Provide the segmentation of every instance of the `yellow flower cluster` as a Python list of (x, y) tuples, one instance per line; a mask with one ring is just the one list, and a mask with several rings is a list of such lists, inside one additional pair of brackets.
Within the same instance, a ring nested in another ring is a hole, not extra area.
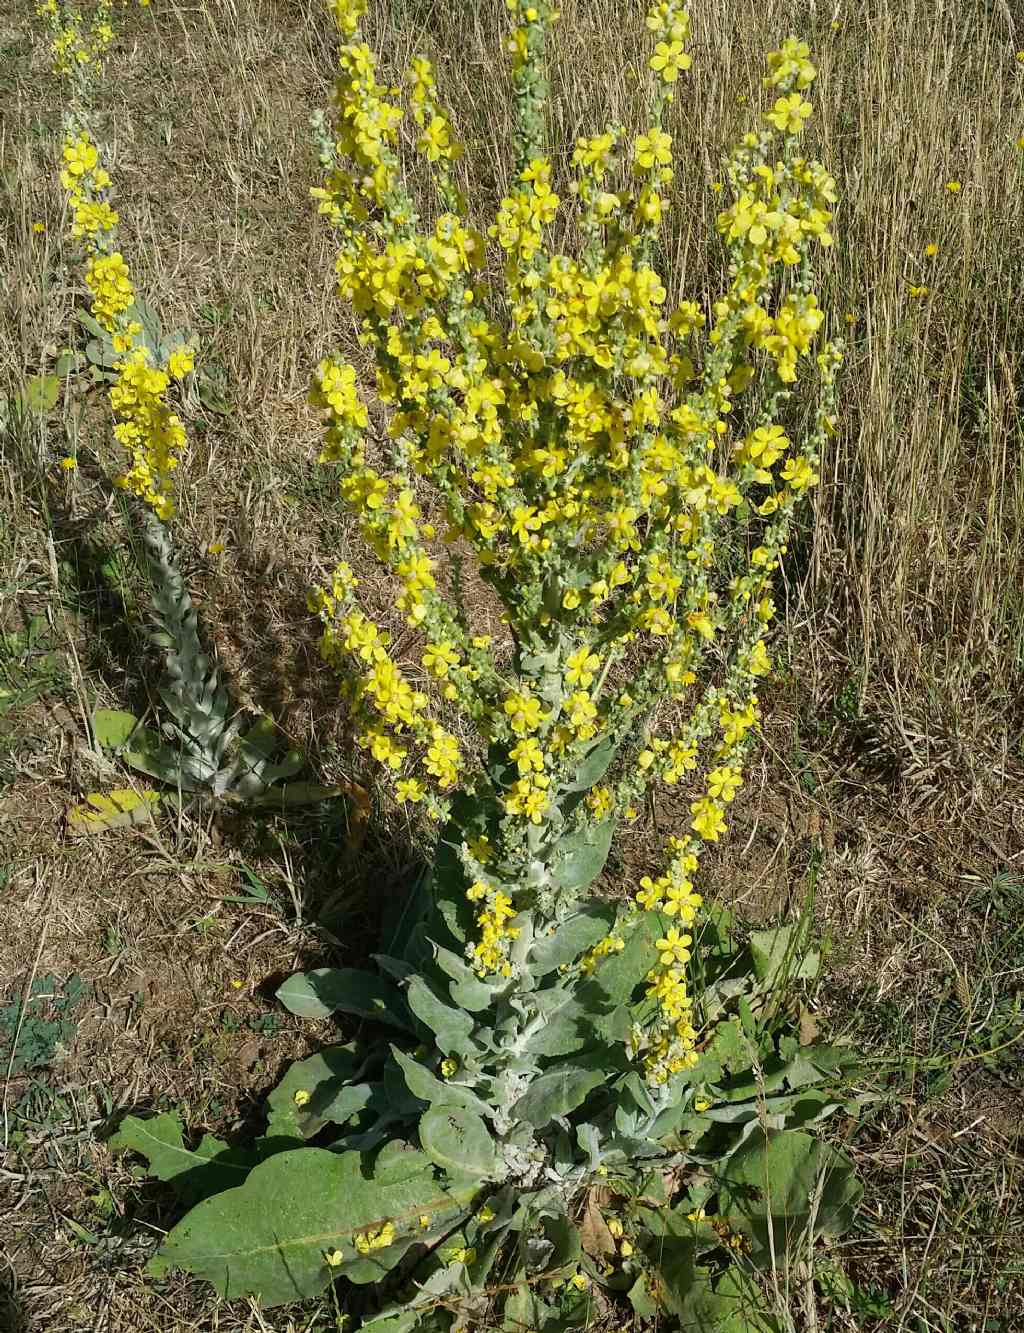
[(519, 928), (508, 924), (517, 914), (510, 896), (483, 881), (476, 881), (467, 891), (467, 898), (473, 903), (484, 902), (476, 917), (476, 923), (479, 929), (479, 939), (471, 943), (468, 951), (470, 959), (480, 976), (495, 972), (506, 977), (511, 975), (512, 967), (508, 957), (508, 947), (520, 934)]
[(111, 336), (115, 350), (124, 356), (116, 365), (117, 378), (110, 390), (110, 400), (117, 422), (113, 433), (129, 454), (129, 470), (118, 479), (118, 484), (144, 501), (163, 520), (174, 513), (173, 478), (185, 440), (184, 426), (165, 399), (171, 378), (180, 378), (194, 368), (193, 348), (184, 344), (171, 351), (166, 367), (154, 366), (149, 348), (138, 339), (143, 327), (131, 314), (136, 297), (127, 261), (114, 246), (118, 215), (106, 198), (112, 179), (101, 163), (98, 149), (86, 130), (70, 131), (63, 146), (61, 180), (70, 200), (72, 236), (83, 243), (87, 257), (85, 277), (93, 317)]
[[(450, 791), (459, 780), (464, 761), (458, 739), (428, 715), (429, 696), (413, 687), (389, 653), (390, 636), (351, 604), (358, 581), (344, 561), (335, 569), (330, 589), (316, 588), (310, 595), (310, 609), (319, 615), (324, 625), (320, 646), (321, 656), (349, 680), (348, 690), (357, 713), (367, 723), (356, 739), (359, 746), (367, 751), (395, 777), (397, 797), (412, 804), (427, 800), (428, 813), (440, 819), (447, 807), (430, 798), (422, 776), (398, 776), (410, 755), (410, 746), (418, 746), (421, 771), (442, 791)], [(429, 645), (423, 656), (424, 666), (436, 676), (452, 679), (466, 672), (450, 643), (444, 641)], [(355, 674), (346, 666), (350, 660), (360, 665)]]
[(119, 377), (110, 390), (110, 401), (118, 421), (114, 428), (114, 435), (130, 454), (132, 461), (131, 469), (118, 479), (118, 484), (143, 500), (162, 519), (167, 520), (173, 514), (172, 475), (179, 463), (179, 454), (185, 442), (185, 431), (180, 419), (168, 406), (165, 397), (170, 378), (167, 372), (151, 367), (145, 348), (133, 348), (118, 365)]
[(388, 1222), (377, 1228), (371, 1228), (354, 1236), (354, 1244), (358, 1253), (364, 1256), (374, 1251), (386, 1248), (395, 1242), (396, 1233), (393, 1222)]
[[(47, 25), (50, 31), (50, 53), (53, 72), (60, 77), (79, 82), (101, 70), (105, 54), (115, 36), (112, 24), (112, 0), (94, 0), (88, 27), (78, 5), (71, 0), (41, 0), (36, 6), (36, 13)], [(151, 0), (139, 0), (140, 7), (147, 7)]]

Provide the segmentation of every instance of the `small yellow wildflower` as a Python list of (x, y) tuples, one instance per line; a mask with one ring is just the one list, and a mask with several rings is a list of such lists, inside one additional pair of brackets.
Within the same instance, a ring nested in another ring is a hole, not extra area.
[(932, 242), (926, 245), (924, 251), (925, 256), (931, 258), (938, 254), (940, 246), (936, 243)]
[(945, 190), (949, 193), (954, 194), (960, 192), (962, 188), (962, 183), (958, 180), (951, 180), (945, 183)]
[(338, 1267), (343, 1263), (344, 1257), (340, 1249), (335, 1248), (324, 1252), (324, 1258), (326, 1263), (332, 1267)]
[(296, 1107), (301, 1108), (307, 1105), (311, 1100), (311, 1095), (310, 1091), (303, 1089), (298, 1089), (293, 1096), (293, 1100)]
[(61, 468), (67, 471), (72, 471), (78, 468), (77, 459), (71, 456), (65, 456), (60, 461)]
[(33, 232), (39, 234), (45, 233), (46, 229), (45, 223), (41, 221), (33, 221), (32, 226)]
[(194, 369), (194, 359), (192, 349), (186, 346), (175, 349), (170, 355), (168, 362), (168, 370), (171, 376), (176, 379), (182, 379), (188, 373)]

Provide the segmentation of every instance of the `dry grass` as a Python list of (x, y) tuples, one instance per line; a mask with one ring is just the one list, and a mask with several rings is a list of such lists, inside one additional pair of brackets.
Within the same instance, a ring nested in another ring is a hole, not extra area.
[[(871, 1189), (863, 1226), (838, 1256), (858, 1289), (851, 1313), (822, 1299), (822, 1328), (1010, 1331), (1024, 1326), (1020, 1245), (1022, 1092), (1009, 1064), (975, 1057), (999, 1004), (1020, 991), (1024, 965), (986, 905), (993, 876), (1024, 875), (1024, 376), (1024, 317), (1018, 295), (1024, 223), (1024, 67), (1024, 15), (1014, 0), (939, 5), (900, 0), (828, 5), (696, 0), (694, 69), (673, 110), (679, 168), (664, 264), (685, 295), (708, 300), (720, 281), (713, 229), (717, 159), (753, 117), (763, 53), (790, 30), (810, 41), (821, 68), (813, 149), (837, 175), (843, 202), (824, 282), (824, 304), (851, 318), (840, 427), (811, 516), (791, 552), (778, 682), (766, 696), (767, 741), (727, 847), (708, 863), (707, 890), (756, 917), (797, 909), (815, 879), (820, 927), (835, 942), (819, 1020), (864, 1042), (885, 1093), (872, 1117), (847, 1133)], [(378, 899), (408, 878), (422, 834), (382, 807), (366, 847), (354, 847), (342, 815), (258, 828), (186, 821), (85, 846), (67, 839), (63, 812), (102, 778), (83, 719), (92, 703), (136, 707), (147, 699), (137, 580), (119, 507), (109, 500), (102, 403), (70, 384), (64, 418), (3, 439), (0, 630), (42, 613), (61, 674), (0, 719), (0, 973), (19, 994), (33, 974), (83, 975), (91, 994), (64, 1064), (5, 1087), (0, 1234), (16, 1296), (0, 1298), (0, 1329), (59, 1333), (332, 1328), (331, 1306), (270, 1316), (142, 1279), (139, 1262), (170, 1217), (169, 1202), (101, 1146), (111, 1115), (135, 1107), (182, 1103), (192, 1125), (238, 1129), (288, 1058), (323, 1035), (293, 1027), (259, 1033), (276, 977), (309, 959), (354, 960), (371, 936)], [(328, 98), (332, 37), (316, 6), (263, 0), (197, 5), (157, 0), (150, 11), (125, 10), (98, 110), (115, 152), (124, 241), (141, 287), (169, 327), (194, 327), (230, 412), (193, 405), (181, 529), (190, 586), (241, 700), (275, 713), (329, 781), (354, 770), (332, 684), (319, 669), (304, 590), (337, 557), (366, 565), (314, 459), (320, 425), (304, 402), (310, 366), (332, 346), (362, 358), (332, 287), (331, 240), (310, 216), (307, 114)], [(0, 0), (0, 393), (49, 366), (66, 340), (81, 286), (63, 244), (53, 155), (60, 131), (60, 91), (46, 73), (27, 0)], [(376, 0), (371, 34), (389, 69), (426, 48), (469, 147), (463, 170), (473, 206), (485, 217), (507, 184), (508, 80), (496, 52), (505, 14), (497, 0)], [(613, 119), (639, 129), (634, 78), (642, 63), (641, 6), (616, 0), (566, 0), (554, 54), (556, 143)], [(622, 856), (631, 867), (676, 814), (663, 800)], [(247, 885), (244, 864), (271, 890), (267, 907), (223, 903)], [(71, 447), (80, 453), (77, 473), (55, 467)], [(368, 574), (369, 594), (385, 609), (389, 593)]]

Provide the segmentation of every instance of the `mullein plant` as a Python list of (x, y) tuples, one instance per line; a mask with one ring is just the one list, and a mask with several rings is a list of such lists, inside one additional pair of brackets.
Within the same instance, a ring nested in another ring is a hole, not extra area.
[[(424, 645), (414, 676), (391, 656), (387, 634), (359, 609), (355, 574), (343, 563), (312, 601), (324, 621), (322, 655), (341, 672), (362, 728), (357, 741), (383, 766), (399, 799), (452, 822), (454, 791), (476, 801), (479, 831), (450, 822), (473, 920), (466, 956), (479, 977), (507, 983), (527, 961), (531, 945), (567, 917), (586, 886), (576, 868), (585, 847), (589, 881), (619, 820), (630, 820), (656, 784), (691, 788), (690, 824), (669, 842), (659, 875), (644, 878), (601, 948), (612, 952), (648, 913), (663, 913), (677, 928), (651, 971), (651, 1012), (627, 1040), (650, 1085), (660, 1086), (697, 1060), (684, 967), (701, 900), (693, 881), (703, 846), (720, 838), (758, 720), (757, 683), (771, 668), (763, 639), (775, 611), (771, 589), (797, 505), (818, 479), (817, 459), (834, 417), (839, 346), (816, 343), (824, 319), (812, 287), (811, 252), (830, 243), (834, 180), (798, 151), (815, 70), (796, 38), (769, 57), (766, 84), (776, 98), (760, 133), (749, 133), (725, 166), (733, 201), (716, 223), (729, 248), (729, 284), (708, 319), (692, 300), (667, 310), (667, 287), (652, 265), (674, 173), (666, 113), (687, 65), (688, 17), (677, 4), (656, 4), (647, 19), (656, 39), (650, 126), (630, 144), (617, 125), (577, 143), (572, 158), (584, 248), (578, 257), (554, 252), (546, 239), (561, 207), (544, 147), (543, 44), (551, 7), (510, 5), (518, 21), (509, 47), (519, 116), (515, 184), (487, 235), (501, 249), (503, 283), (492, 289), (484, 274), (486, 238), (471, 225), (451, 171), (461, 150), (423, 58), (408, 73), (418, 149), (433, 168), (441, 210), (427, 227), (405, 189), (396, 146), (402, 113), (376, 79), (373, 57), (358, 28), (363, 5), (342, 0), (334, 7), (343, 36), (332, 139), (317, 123), (328, 183), (313, 193), (339, 233), (338, 284), (376, 361), (376, 397), (391, 408), (385, 468), (367, 461), (367, 413), (354, 368), (331, 356), (318, 366), (311, 400), (329, 416), (322, 461), (339, 469), (342, 494), (372, 551), (397, 582), (397, 604)], [(465, 543), (502, 605), (511, 651), (478, 633), (444, 583), (443, 544)], [(793, 439), (784, 421), (802, 370), (818, 380), (811, 430)], [(722, 556), (739, 521), (749, 539), (743, 567), (723, 581)], [(454, 712), (479, 743), (470, 750), (443, 723)], [(727, 663), (701, 691), (701, 667)]]
[[(816, 967), (792, 926), (739, 938), (727, 910), (705, 905), (695, 886), (702, 849), (721, 838), (757, 728), (774, 576), (834, 417), (839, 345), (820, 338), (825, 317), (812, 291), (812, 254), (832, 242), (833, 178), (799, 151), (815, 70), (805, 44), (792, 37), (768, 57), (769, 111), (724, 164), (730, 201), (716, 221), (729, 253), (725, 290), (708, 313), (688, 299), (669, 309), (667, 285), (653, 267), (673, 176), (669, 108), (689, 58), (687, 13), (670, 0), (651, 8), (653, 94), (647, 128), (631, 141), (618, 125), (577, 143), (572, 158), (582, 252), (557, 254), (549, 236), (562, 207), (545, 143), (544, 39), (556, 16), (547, 0), (510, 0), (512, 77), (519, 114), (514, 183), (487, 232), (474, 227), (453, 170), (461, 149), (425, 58), (408, 69), (409, 111), (438, 196), (428, 223), (408, 191), (398, 151), (402, 111), (360, 31), (365, 0), (333, 0), (342, 46), (332, 114), (313, 117), (325, 182), (312, 192), (338, 236), (337, 280), (377, 368), (373, 392), (388, 414), (386, 437), (371, 430), (368, 396), (355, 367), (332, 355), (318, 365), (310, 398), (327, 418), (323, 454), (370, 550), (389, 575), (419, 661), (399, 660), (386, 630), (359, 606), (360, 579), (346, 562), (310, 598), (364, 747), (404, 802), (440, 828), (430, 875), (387, 922), (376, 971), (323, 968), (286, 981), (278, 998), (298, 1016), (355, 1015), (372, 1023), (371, 1034), (296, 1063), (268, 1101), (268, 1129), (248, 1153), (208, 1139), (189, 1155), (175, 1116), (126, 1121), (119, 1137), (198, 1205), (169, 1234), (150, 1271), (190, 1270), (225, 1294), (286, 1303), (343, 1278), (347, 1310), (381, 1333), (423, 1328), (565, 1329), (626, 1298), (641, 1319), (677, 1315), (685, 1327), (771, 1328), (756, 1274), (848, 1224), (858, 1191), (847, 1160), (806, 1130), (845, 1103), (843, 1047), (802, 1045), (778, 993)], [(685, 790), (688, 815), (654, 870), (618, 896), (594, 892), (616, 831), (658, 785)], [(503, 611), (503, 634), (485, 634), (466, 608), (460, 572), (469, 554)]]
[(152, 587), (153, 642), (166, 653), (166, 671), (157, 691), (169, 716), (160, 733), (138, 725), (132, 714), (99, 709), (94, 718), (95, 737), (133, 767), (177, 789), (251, 801), (298, 803), (332, 794), (324, 788), (296, 783), (289, 791), (275, 786), (301, 769), (303, 758), (293, 750), (285, 753), (270, 719), (261, 719), (241, 736), (242, 720), (199, 637), (196, 614), (179, 568), (170, 524), (175, 514), (174, 481), (186, 443), (185, 425), (168, 400), (173, 383), (183, 381), (195, 368), (196, 343), (180, 334), (163, 335), (158, 318), (138, 294), (118, 240), (119, 215), (112, 204), (112, 178), (87, 122), (87, 103), (113, 35), (110, 3), (100, 0), (88, 25), (77, 6), (46, 0), (36, 10), (50, 25), (53, 70), (69, 84), (60, 183), (66, 192), (70, 241), (82, 256), (90, 310), (80, 318), (94, 336), (92, 359), (106, 369), (114, 436), (129, 462), (116, 484), (134, 499)]

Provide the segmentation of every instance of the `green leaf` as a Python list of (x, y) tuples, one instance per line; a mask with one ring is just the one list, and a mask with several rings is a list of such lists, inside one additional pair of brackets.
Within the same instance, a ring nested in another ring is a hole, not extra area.
[(194, 1151), (185, 1147), (182, 1129), (177, 1112), (167, 1112), (148, 1119), (127, 1115), (117, 1133), (108, 1140), (108, 1147), (114, 1151), (135, 1151), (147, 1159), (149, 1172), (159, 1180), (170, 1184), (186, 1204), (193, 1204), (209, 1196), (241, 1184), (259, 1159), (254, 1152), (232, 1148), (207, 1133)]
[(469, 1089), (461, 1087), (457, 1084), (441, 1081), (415, 1059), (405, 1054), (393, 1046), (391, 1054), (403, 1072), (408, 1089), (413, 1096), (430, 1105), (441, 1105), (458, 1106), (471, 1111), (480, 1117), (489, 1116), (491, 1112), (489, 1107)]
[(183, 757), (181, 752), (164, 743), (158, 733), (149, 728), (139, 727), (134, 732), (129, 743), (119, 754), (120, 759), (134, 769), (149, 776), (154, 777), (172, 787), (180, 787), (184, 790), (196, 790), (206, 785), (183, 770)]
[(412, 1012), (434, 1035), (437, 1046), (444, 1054), (464, 1056), (472, 1054), (476, 1048), (470, 1037), (474, 1027), (474, 1021), (471, 1016), (462, 1010), (444, 1004), (422, 978), (417, 976), (410, 983), (406, 992), (407, 1003)]
[(231, 410), (231, 404), (222, 394), (212, 379), (201, 370), (197, 375), (197, 382), (199, 397), (202, 404), (209, 411), (223, 415), (229, 414)]
[[(285, 810), (314, 804), (345, 795), (348, 789), (344, 786), (328, 787), (310, 782), (291, 782), (276, 786), (264, 793), (245, 797), (243, 803), (248, 807), (256, 809)], [(297, 770), (289, 760), (280, 767), (281, 775)]]
[(497, 1179), (501, 1173), (501, 1166), (491, 1134), (481, 1117), (463, 1107), (455, 1105), (433, 1105), (425, 1112), (419, 1123), (419, 1138), (422, 1149), (433, 1162), (455, 1176), (468, 1175), (481, 1179)]
[(92, 315), (83, 310), (78, 310), (77, 315), (78, 321), (82, 324), (85, 329), (99, 339), (110, 338), (108, 331), (104, 329)]
[(450, 988), (451, 998), (457, 1006), (472, 1013), (482, 1012), (488, 1008), (494, 999), (495, 988), (478, 977), (464, 960), (448, 949), (435, 945), (434, 953), (436, 962), (440, 968), (452, 981)]
[(750, 936), (749, 945), (756, 977), (763, 987), (768, 988), (787, 981), (816, 978), (820, 969), (820, 952), (804, 950), (799, 937), (801, 932), (799, 925), (788, 924), (768, 930), (754, 933)]
[(655, 956), (655, 941), (663, 932), (663, 926), (668, 920), (655, 913), (644, 912), (627, 938), (624, 949), (610, 955), (599, 964), (594, 976), (594, 982), (613, 1004), (620, 1005), (629, 1002), (638, 985), (645, 980)]
[[(315, 1296), (340, 1275), (357, 1282), (371, 1282), (385, 1275), (420, 1236), (419, 1216), (456, 1217), (462, 1209), (461, 1197), (436, 1183), (433, 1168), (424, 1154), (395, 1145), (397, 1151), (382, 1150), (375, 1162), (356, 1152), (337, 1153), (309, 1147), (280, 1153), (252, 1169), (242, 1185), (201, 1202), (169, 1234), (147, 1270), (159, 1278), (178, 1268), (208, 1280), (226, 1300), (252, 1295), (269, 1307)], [(355, 1249), (355, 1235), (378, 1232), (389, 1223), (394, 1227), (395, 1243), (362, 1256)], [(340, 1250), (342, 1265), (331, 1267), (325, 1256)]]
[(93, 733), (98, 744), (105, 748), (116, 749), (127, 741), (138, 725), (138, 719), (130, 712), (108, 709), (96, 709), (92, 718)]
[(566, 1055), (581, 1051), (594, 1040), (593, 1019), (586, 1005), (568, 988), (558, 986), (539, 992), (536, 997), (545, 1021), (528, 1039), (526, 1049), (532, 1055), (552, 1057)]
[(341, 1012), (390, 1024), (406, 1031), (410, 1030), (401, 993), (392, 983), (372, 973), (356, 969), (323, 968), (296, 974), (283, 983), (276, 993), (276, 998), (292, 1013), (301, 1018), (319, 1019)]
[(601, 1070), (574, 1069), (570, 1067), (556, 1070), (540, 1075), (514, 1105), (512, 1111), (514, 1118), (525, 1121), (538, 1129), (543, 1129), (557, 1117), (565, 1116), (582, 1104), (589, 1092), (604, 1080), (605, 1076)]
[(561, 790), (568, 793), (587, 791), (603, 777), (615, 757), (618, 747), (617, 739), (609, 736), (598, 741), (583, 760), (573, 780)]
[(159, 795), (151, 791), (140, 792), (128, 788), (112, 790), (108, 793), (89, 793), (84, 802), (71, 808), (68, 817), (68, 824), (72, 831), (79, 833), (94, 834), (114, 829), (122, 829), (151, 822), (153, 810), (160, 801)]
[(61, 382), (56, 374), (30, 377), (26, 382), (22, 398), (24, 406), (29, 412), (44, 417), (57, 404)]
[(614, 908), (609, 904), (587, 903), (575, 914), (557, 926), (552, 934), (537, 941), (532, 947), (529, 958), (529, 969), (539, 977), (575, 960), (586, 950), (592, 947), (607, 935), (615, 915)]
[(736, 1018), (718, 1024), (711, 1042), (706, 1049), (705, 1054), (721, 1067), (722, 1071), (732, 1074), (738, 1074), (750, 1070), (758, 1052), (745, 1033), (741, 1024)]
[[(770, 1262), (773, 1248), (777, 1259), (792, 1251), (811, 1225), (816, 1233), (841, 1234), (850, 1228), (862, 1191), (849, 1158), (826, 1143), (798, 1130), (768, 1134), (756, 1133), (729, 1160), (722, 1170), (720, 1208), (732, 1227), (749, 1236), (753, 1243), (752, 1258), (763, 1263)], [(821, 1190), (816, 1209), (811, 1204)]]
[[(339, 1107), (334, 1100), (350, 1085), (362, 1061), (353, 1044), (329, 1047), (306, 1059), (293, 1062), (284, 1077), (267, 1099), (268, 1117), (267, 1135), (305, 1138), (313, 1137), (326, 1123), (335, 1122)], [(364, 1089), (368, 1085), (356, 1085)]]
[(563, 892), (576, 893), (590, 885), (602, 871), (608, 856), (614, 829), (614, 820), (606, 820), (596, 825), (586, 825), (576, 833), (561, 840), (551, 871), (552, 878)]

